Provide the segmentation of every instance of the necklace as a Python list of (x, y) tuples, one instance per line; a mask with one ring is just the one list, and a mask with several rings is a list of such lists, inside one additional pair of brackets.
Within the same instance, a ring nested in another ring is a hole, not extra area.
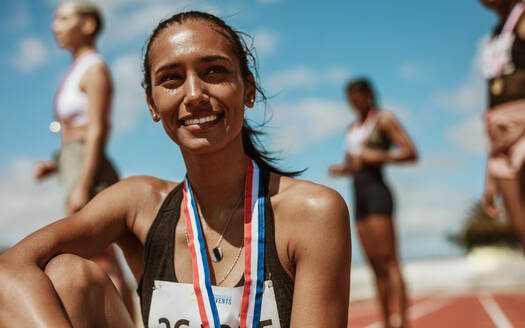
[[(221, 261), (223, 257), (223, 253), (221, 248), (219, 246), (222, 240), (224, 235), (228, 228), (232, 218), (235, 211), (238, 207), (243, 199), (243, 197), (241, 197), (235, 206), (233, 210), (226, 223), (226, 224), (215, 245), (210, 256), (213, 262), (217, 262)], [(187, 227), (185, 230), (185, 236), (187, 244), (188, 246), (189, 244), (189, 237), (187, 231)], [(238, 256), (235, 262), (235, 264), (238, 259)], [(240, 250), (239, 253), (240, 255)]]
[(244, 247), (244, 241), (243, 244), (239, 249), (238, 253), (234, 261), (223, 278), (217, 283), (217, 286), (219, 286), (223, 283), (233, 270), (237, 263), (239, 259), (242, 252), (242, 250)]

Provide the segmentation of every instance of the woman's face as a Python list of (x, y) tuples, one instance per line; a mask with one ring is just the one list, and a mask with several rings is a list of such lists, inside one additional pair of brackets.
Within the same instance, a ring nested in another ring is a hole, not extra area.
[(362, 116), (366, 115), (371, 106), (372, 100), (372, 95), (368, 92), (356, 91), (351, 92), (347, 93), (347, 99), (348, 101), (351, 105), (353, 109), (357, 111), (357, 113), (361, 115)]
[(210, 24), (197, 20), (193, 20), (178, 24), (174, 24), (161, 31), (153, 41), (149, 53), (151, 84), (151, 93), (148, 97), (148, 105), (153, 118), (160, 118), (165, 130), (172, 140), (178, 144), (183, 152), (205, 153), (222, 148), (234, 139), (239, 138), (243, 123), (245, 106), (252, 107), (255, 94), (254, 87), (243, 78), (238, 60), (225, 37), (214, 29)]
[(83, 18), (76, 11), (74, 4), (70, 3), (63, 3), (56, 10), (54, 19), (52, 23), (52, 29), (58, 46), (65, 49), (72, 50), (82, 37), (82, 28)]

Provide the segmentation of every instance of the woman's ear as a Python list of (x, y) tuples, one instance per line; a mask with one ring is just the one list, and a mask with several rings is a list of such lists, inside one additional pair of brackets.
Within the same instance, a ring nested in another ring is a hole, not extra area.
[(244, 96), (244, 100), (245, 106), (249, 108), (253, 108), (256, 99), (256, 95), (255, 80), (253, 74), (249, 74), (247, 78), (246, 79), (246, 86)]
[(147, 98), (147, 102), (149, 111), (152, 118), (154, 122), (159, 122), (161, 119), (157, 111), (156, 107), (152, 98), (149, 95), (145, 98)]
[(96, 19), (90, 16), (84, 16), (83, 19), (82, 31), (87, 35), (94, 35), (97, 27), (97, 24)]

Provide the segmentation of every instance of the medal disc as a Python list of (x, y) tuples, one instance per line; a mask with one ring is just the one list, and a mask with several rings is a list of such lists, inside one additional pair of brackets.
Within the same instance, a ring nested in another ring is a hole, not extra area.
[(495, 78), (497, 79), (494, 79), (491, 85), (490, 90), (492, 94), (498, 96), (502, 94), (504, 88), (504, 84), (503, 79), (499, 78)]
[(50, 131), (54, 133), (58, 133), (61, 129), (61, 124), (57, 121), (52, 121), (49, 126)]

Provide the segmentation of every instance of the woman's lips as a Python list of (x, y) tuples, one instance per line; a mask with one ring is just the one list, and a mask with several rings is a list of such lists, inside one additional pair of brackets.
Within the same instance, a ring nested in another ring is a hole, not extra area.
[(204, 124), (204, 123), (213, 122), (219, 119), (219, 115), (215, 114), (210, 114), (210, 115), (198, 117), (199, 118), (189, 118), (181, 120), (182, 125), (186, 126)]

